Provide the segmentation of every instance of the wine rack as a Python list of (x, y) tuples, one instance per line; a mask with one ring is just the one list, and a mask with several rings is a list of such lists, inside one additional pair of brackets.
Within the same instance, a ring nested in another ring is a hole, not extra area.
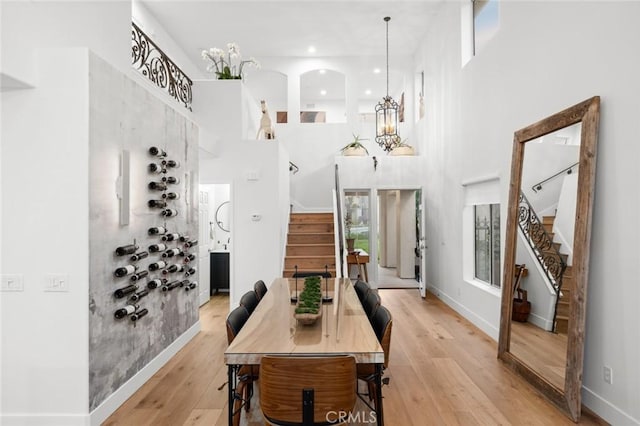
[[(180, 199), (180, 177), (174, 176), (180, 167), (180, 162), (170, 158), (165, 150), (158, 147), (150, 147), (147, 152), (151, 159), (146, 162), (149, 179), (147, 186), (148, 199), (147, 204), (149, 211), (159, 216), (161, 222), (148, 228), (145, 238), (149, 241), (146, 245), (138, 244), (135, 239), (132, 244), (126, 244), (116, 248), (115, 257), (121, 264), (114, 269), (114, 278), (118, 284), (112, 295), (115, 301), (124, 301), (124, 305), (114, 311), (114, 318), (119, 321), (127, 317), (134, 326), (151, 312), (138, 303), (153, 297), (167, 297), (177, 289), (184, 289), (186, 293), (194, 290), (199, 284), (193, 279), (197, 271), (194, 262), (197, 258), (196, 254), (190, 252), (190, 248), (197, 245), (197, 240), (191, 238), (185, 233), (180, 233), (172, 224), (179, 215), (178, 203)], [(146, 260), (146, 266), (140, 265), (141, 260)]]

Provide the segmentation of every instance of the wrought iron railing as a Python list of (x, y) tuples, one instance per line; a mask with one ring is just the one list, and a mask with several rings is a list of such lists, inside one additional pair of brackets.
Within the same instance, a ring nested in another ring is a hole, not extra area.
[(132, 65), (136, 68), (153, 83), (160, 88), (166, 90), (169, 95), (185, 106), (188, 110), (192, 111), (192, 81), (184, 73), (136, 24), (132, 22)]
[(535, 184), (531, 187), (532, 190), (537, 193), (538, 191), (543, 189), (543, 185), (559, 176), (566, 174), (570, 174), (573, 172), (574, 168), (578, 166), (580, 162), (576, 162), (568, 167), (539, 182)]
[(559, 294), (561, 288), (563, 275), (567, 265), (562, 256), (554, 244), (552, 238), (545, 229), (543, 224), (528, 201), (525, 195), (521, 191), (519, 199), (519, 212), (518, 223), (537, 259), (557, 294)]

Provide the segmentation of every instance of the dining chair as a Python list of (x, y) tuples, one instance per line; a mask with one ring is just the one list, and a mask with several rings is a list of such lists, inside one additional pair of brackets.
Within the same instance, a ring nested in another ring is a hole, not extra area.
[(245, 308), (248, 312), (250, 316), (257, 306), (259, 301), (257, 295), (255, 291), (251, 290), (244, 294), (241, 298), (239, 304)]
[(345, 417), (353, 410), (356, 400), (357, 381), (355, 357), (349, 356), (326, 356), (322, 357), (310, 356), (295, 357), (291, 356), (274, 356), (264, 355), (260, 365), (261, 372), (260, 387), (260, 406), (266, 419), (274, 425), (301, 426), (314, 426), (335, 424), (341, 412)]
[(366, 282), (361, 280), (357, 280), (354, 285), (354, 288), (359, 299), (362, 304), (364, 302), (363, 301), (370, 290), (371, 289), (370, 285)]
[[(253, 381), (257, 380), (259, 376), (259, 366), (243, 365), (238, 370), (237, 375), (238, 379), (238, 383), (234, 397), (233, 408), (233, 426), (238, 426), (240, 422), (240, 417), (242, 404), (244, 403), (247, 412), (250, 408), (250, 401), (253, 394)], [(226, 325), (228, 344), (231, 344), (246, 322), (249, 318), (249, 314), (247, 310), (244, 306), (238, 306), (227, 315)], [(223, 384), (220, 389), (225, 385)]]
[[(384, 359), (383, 370), (388, 367), (389, 361), (390, 348), (392, 324), (392, 317), (390, 312), (385, 306), (379, 306), (374, 315), (371, 321), (374, 331), (382, 347), (384, 354)], [(375, 364), (370, 364), (357, 364), (357, 371), (358, 379), (365, 381), (368, 387), (368, 393), (369, 399), (374, 401), (374, 408), (378, 411), (377, 402), (377, 389), (375, 385)], [(390, 379), (383, 379), (383, 383), (388, 384)]]
[(254, 285), (254, 290), (257, 296), (258, 300), (258, 302), (260, 302), (268, 290), (263, 280), (258, 280)]
[(381, 301), (380, 297), (377, 292), (373, 291), (369, 291), (366, 295), (362, 303), (363, 308), (369, 319), (371, 321), (376, 311), (380, 305)]

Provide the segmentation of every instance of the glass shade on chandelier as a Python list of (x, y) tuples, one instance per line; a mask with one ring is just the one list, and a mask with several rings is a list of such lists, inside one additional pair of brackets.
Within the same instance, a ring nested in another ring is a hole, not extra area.
[(375, 141), (387, 152), (391, 151), (400, 141), (400, 137), (397, 133), (398, 121), (398, 104), (389, 96), (385, 96), (381, 102), (377, 104), (375, 109), (376, 113), (376, 136)]

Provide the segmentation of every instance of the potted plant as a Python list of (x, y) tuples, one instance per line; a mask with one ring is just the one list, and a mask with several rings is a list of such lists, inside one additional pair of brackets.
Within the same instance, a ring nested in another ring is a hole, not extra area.
[(354, 139), (349, 143), (341, 149), (342, 155), (345, 156), (364, 156), (369, 154), (367, 148), (360, 142), (369, 139), (361, 138), (357, 135), (353, 134)]
[(406, 143), (407, 139), (405, 139), (401, 141), (388, 153), (393, 156), (411, 156), (415, 155), (415, 151), (413, 147), (410, 145)]

